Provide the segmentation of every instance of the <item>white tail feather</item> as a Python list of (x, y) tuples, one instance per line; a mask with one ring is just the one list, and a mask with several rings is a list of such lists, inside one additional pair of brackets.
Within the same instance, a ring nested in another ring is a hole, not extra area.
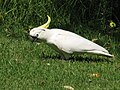
[(98, 54), (110, 57), (114, 57), (115, 56), (108, 53), (101, 51), (88, 51), (86, 52), (91, 53)]

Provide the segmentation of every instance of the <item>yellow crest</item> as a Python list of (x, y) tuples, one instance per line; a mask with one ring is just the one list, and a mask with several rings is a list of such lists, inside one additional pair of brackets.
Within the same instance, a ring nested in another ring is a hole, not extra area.
[(38, 27), (43, 28), (48, 28), (51, 21), (51, 17), (50, 19), (49, 15), (47, 15), (48, 19), (48, 21), (44, 24)]

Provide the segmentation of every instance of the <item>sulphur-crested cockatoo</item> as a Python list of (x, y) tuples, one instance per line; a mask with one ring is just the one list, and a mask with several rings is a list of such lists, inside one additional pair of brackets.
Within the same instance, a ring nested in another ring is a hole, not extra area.
[(43, 25), (32, 29), (29, 34), (30, 34), (31, 37), (36, 38), (46, 43), (58, 52), (60, 53), (63, 58), (68, 59), (70, 55), (70, 54), (75, 53), (90, 53), (95, 54), (102, 55), (110, 57), (114, 56), (110, 54), (109, 53), (106, 49), (91, 41), (82, 37), (83, 36), (80, 36), (72, 32), (60, 29), (47, 29), (51, 20), (49, 16), (48, 15), (48, 19), (47, 23), (46, 23)]

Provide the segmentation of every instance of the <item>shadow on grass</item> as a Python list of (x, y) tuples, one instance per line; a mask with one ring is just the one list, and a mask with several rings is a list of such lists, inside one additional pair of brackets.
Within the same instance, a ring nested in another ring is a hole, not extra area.
[(109, 63), (114, 62), (110, 60), (110, 58), (99, 56), (101, 57), (97, 56), (98, 57), (90, 56), (92, 57), (88, 56), (90, 57), (79, 56), (74, 58), (73, 56), (70, 60), (74, 61), (78, 61), (85, 62), (83, 61), (88, 62), (109, 62), (107, 63), (111, 62)]
[(111, 58), (99, 56), (96, 56), (96, 58), (93, 54), (93, 56), (82, 56), (84, 55), (78, 56), (74, 56), (76, 57), (72, 56), (68, 59), (61, 59), (61, 56), (60, 55), (54, 56), (49, 56), (43, 55), (45, 56), (40, 56), (40, 58), (42, 58), (44, 60), (50, 59), (59, 60), (63, 60), (73, 62), (77, 61), (80, 62), (105, 62), (112, 63), (115, 61)]

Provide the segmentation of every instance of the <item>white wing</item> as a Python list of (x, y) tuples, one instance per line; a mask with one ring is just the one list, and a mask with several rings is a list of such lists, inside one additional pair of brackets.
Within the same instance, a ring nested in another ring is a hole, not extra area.
[(67, 31), (57, 29), (59, 30), (57, 31), (58, 30), (53, 30), (54, 34), (56, 31), (58, 32), (52, 36), (49, 40), (48, 42), (55, 45), (61, 50), (63, 50), (63, 51), (68, 53), (79, 52), (84, 52), (93, 53), (100, 54), (108, 56), (112, 56), (113, 55), (109, 54), (109, 52), (104, 48), (95, 43), (93, 43), (93, 42), (82, 37), (74, 33)]

